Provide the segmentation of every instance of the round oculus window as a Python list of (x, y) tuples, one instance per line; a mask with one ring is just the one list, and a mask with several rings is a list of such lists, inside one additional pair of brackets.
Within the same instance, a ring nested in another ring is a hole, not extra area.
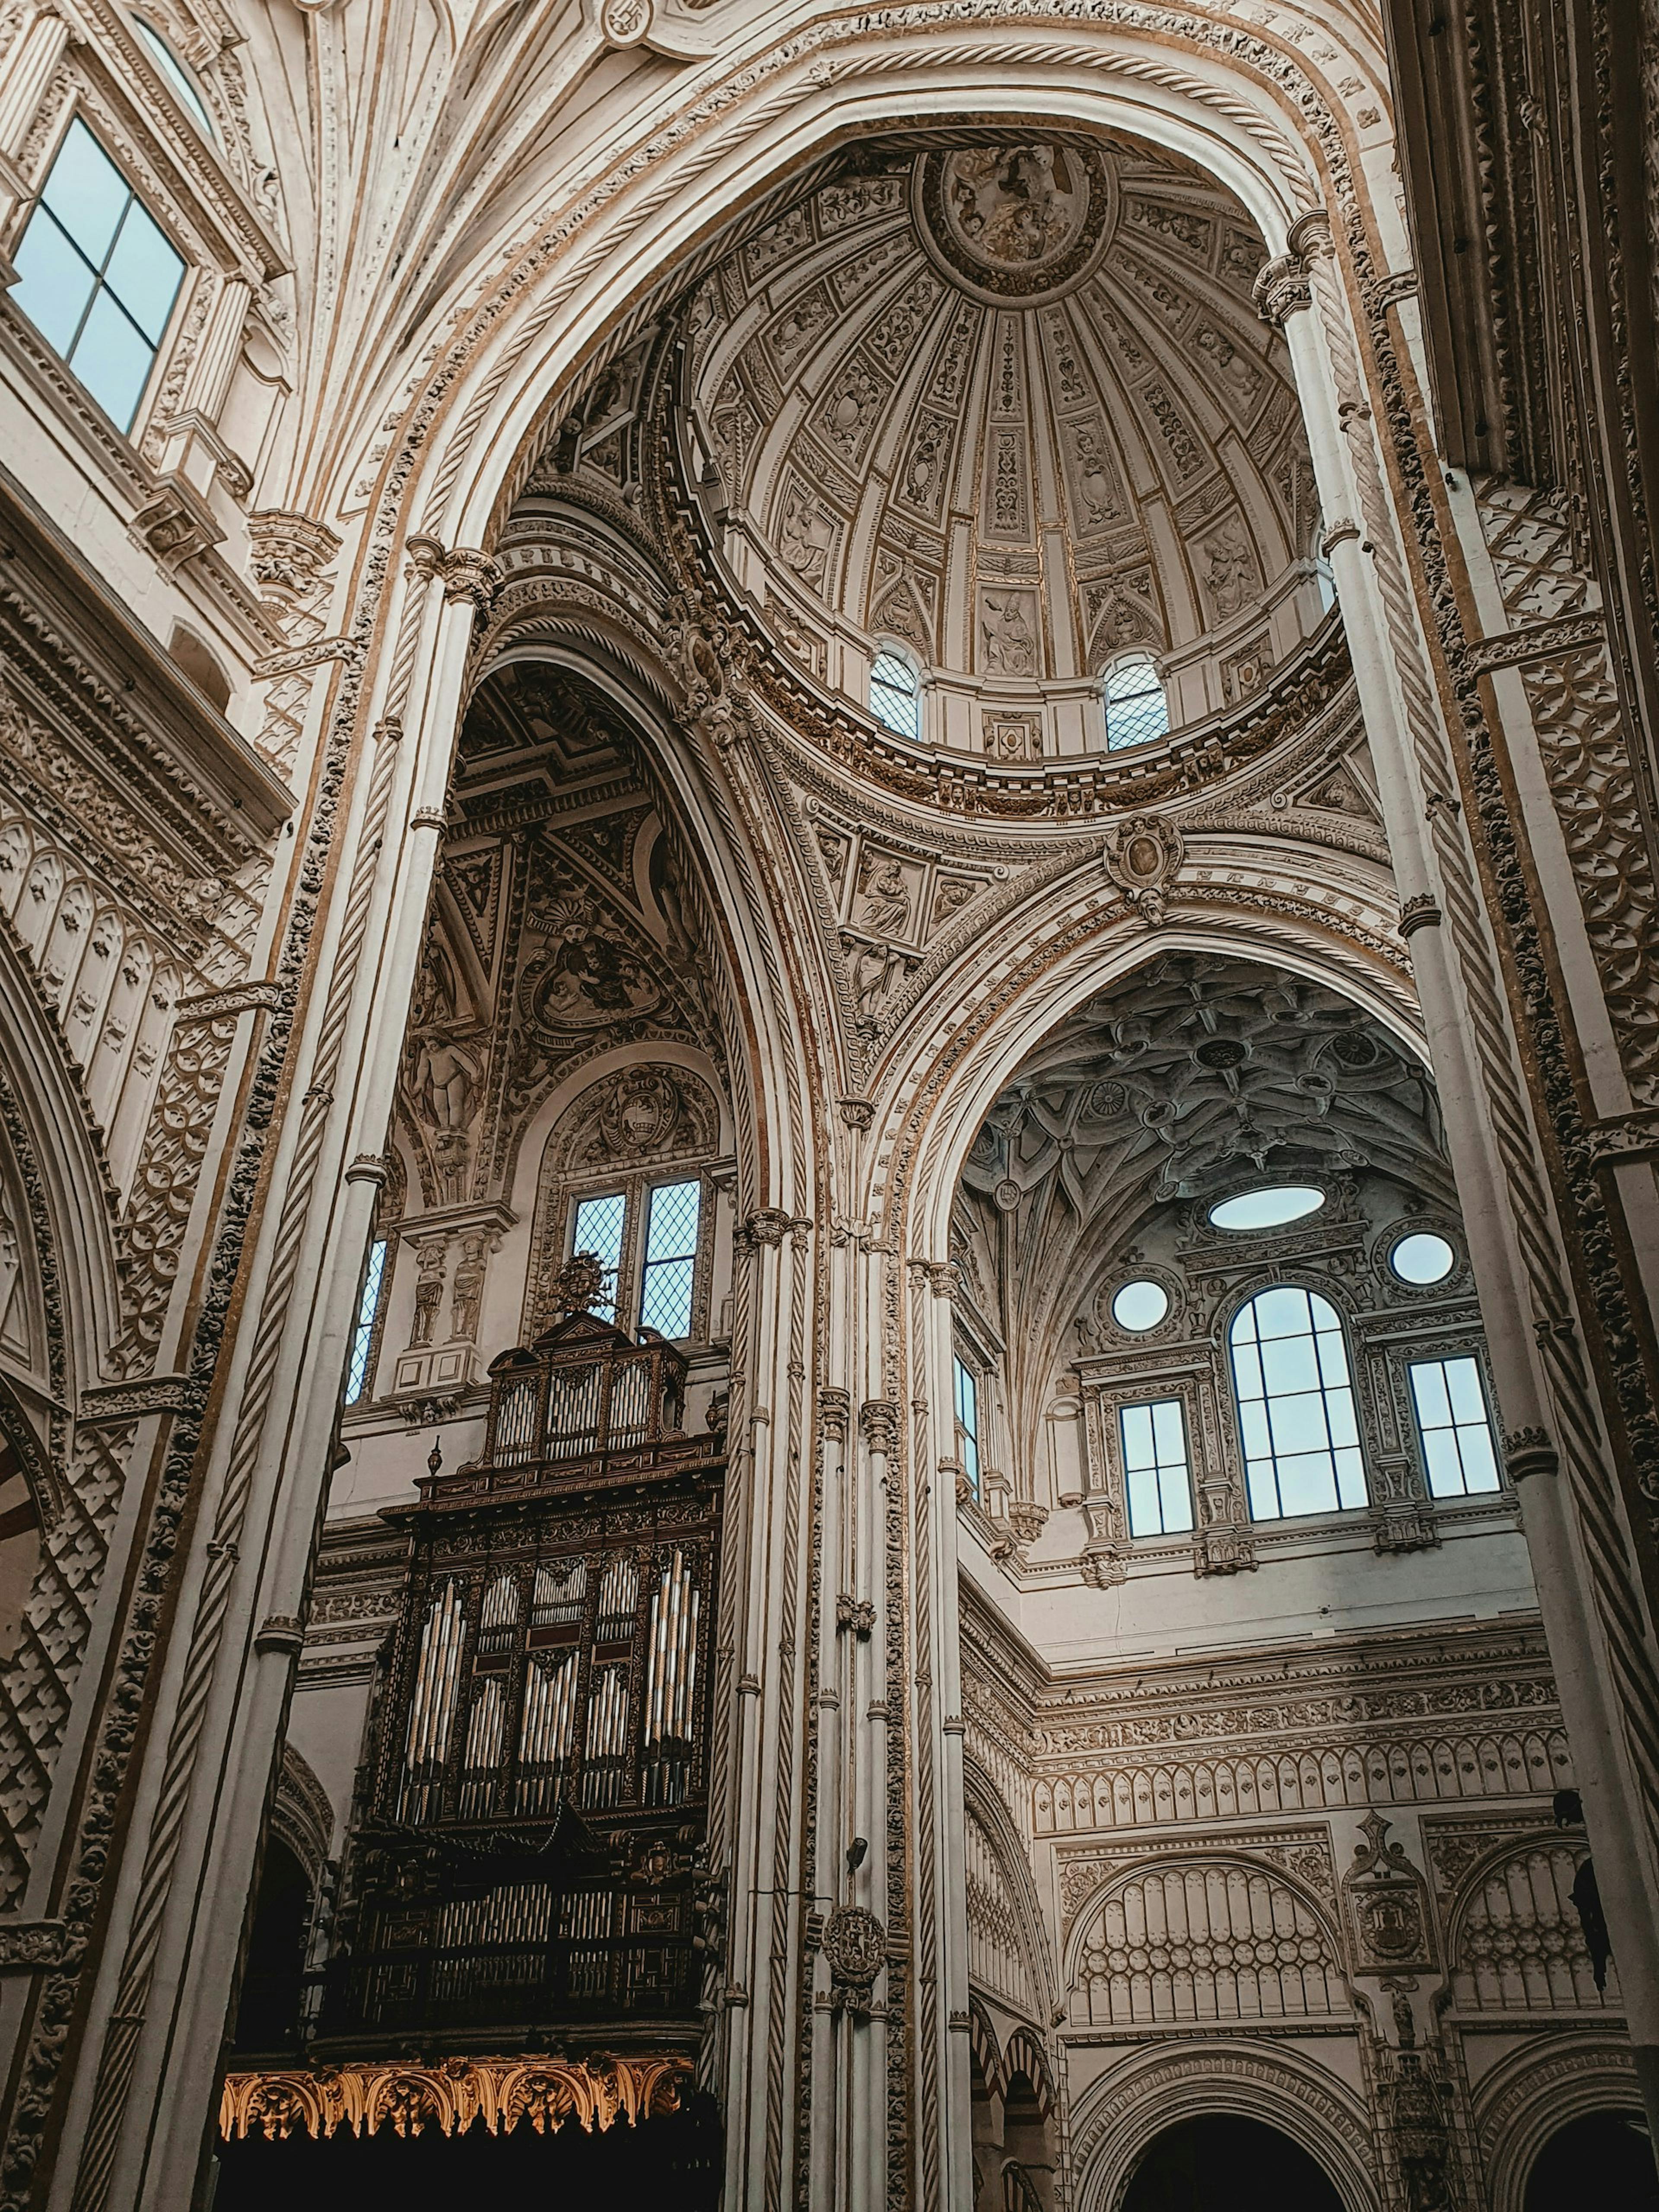
[(1456, 1256), (1449, 1243), (1439, 1235), (1429, 1232), (1414, 1232), (1400, 1239), (1390, 1250), (1389, 1265), (1399, 1279), (1415, 1286), (1427, 1286), (1442, 1281), (1453, 1271)]
[(1246, 1192), (1217, 1203), (1210, 1208), (1207, 1218), (1212, 1224), (1224, 1231), (1244, 1231), (1262, 1230), (1291, 1223), (1317, 1211), (1326, 1202), (1323, 1192), (1304, 1186), (1274, 1186)]
[(1160, 1285), (1148, 1279), (1138, 1279), (1123, 1285), (1114, 1297), (1111, 1308), (1113, 1320), (1121, 1328), (1131, 1333), (1143, 1333), (1157, 1327), (1166, 1316), (1170, 1305), (1169, 1295)]

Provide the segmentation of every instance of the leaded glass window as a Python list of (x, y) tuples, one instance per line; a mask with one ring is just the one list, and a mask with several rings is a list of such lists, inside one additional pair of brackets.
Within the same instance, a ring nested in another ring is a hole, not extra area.
[(623, 1242), (627, 1206), (625, 1193), (615, 1192), (583, 1198), (575, 1207), (571, 1254), (591, 1253), (598, 1259), (604, 1272), (604, 1298), (614, 1315)]
[(1259, 1293), (1239, 1310), (1230, 1330), (1230, 1345), (1252, 1518), (1270, 1519), (1364, 1507), (1368, 1498), (1350, 1371), (1340, 1317), (1328, 1300), (1299, 1286), (1277, 1285)]
[(914, 741), (919, 738), (921, 731), (920, 681), (915, 668), (904, 655), (892, 648), (883, 648), (872, 665), (870, 680), (870, 708), (876, 719), (897, 735)]
[(343, 1403), (349, 1406), (356, 1404), (362, 1395), (368, 1381), (380, 1302), (384, 1287), (388, 1241), (378, 1238), (371, 1246), (352, 1337)]
[(1122, 657), (1107, 671), (1103, 689), (1108, 749), (1117, 750), (1148, 743), (1165, 735), (1170, 726), (1167, 695), (1152, 661), (1147, 655), (1137, 654)]
[(959, 1356), (954, 1358), (954, 1399), (958, 1454), (972, 1493), (978, 1498), (981, 1486), (980, 1420), (978, 1377)]
[(654, 1188), (651, 1192), (641, 1287), (640, 1324), (672, 1340), (684, 1339), (690, 1334), (695, 1271), (700, 1215), (701, 1182), (695, 1180)]
[(1469, 1356), (1413, 1362), (1409, 1370), (1413, 1402), (1430, 1493), (1437, 1498), (1498, 1491), (1501, 1483), (1477, 1361)]

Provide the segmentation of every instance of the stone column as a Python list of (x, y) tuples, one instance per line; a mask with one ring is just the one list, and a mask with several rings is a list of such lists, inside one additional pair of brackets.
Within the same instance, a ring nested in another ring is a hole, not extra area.
[(771, 1205), (750, 1212), (738, 1233), (733, 1346), (748, 1347), (741, 1374), (734, 1367), (721, 1641), (736, 1681), (722, 1827), (730, 1854), (732, 1905), (721, 2056), (726, 2138), (726, 2203), (732, 2208), (782, 2199), (792, 2185), (799, 2099), (786, 2059), (798, 2033), (805, 1908), (799, 1792), (805, 1750), (799, 1710), (804, 1616), (805, 1462), (810, 1425), (805, 1404), (805, 1329), (811, 1224)]
[(240, 1277), (240, 1326), (227, 1346), (198, 1462), (198, 1510), (172, 1626), (92, 2008), (94, 2029), (76, 2073), (65, 2137), (79, 2155), (61, 2160), (51, 2204), (81, 2211), (188, 2205), (195, 2187), (241, 1929), (224, 1900), (247, 1898), (301, 1624), (298, 1617), (335, 1435), (339, 1395), (429, 889), (475, 607), (477, 557), (416, 541), (404, 586), (392, 677), (398, 688), (357, 762), (311, 947), (257, 1227)]
[(1656, 1880), (1654, 1796), (1632, 1741), (1632, 1720), (1659, 1710), (1650, 1639), (1601, 1409), (1583, 1376), (1565, 1260), (1568, 1236), (1551, 1201), (1550, 1170), (1531, 1111), (1508, 1006), (1496, 935), (1463, 813), (1463, 787), (1432, 683), (1401, 536), (1377, 447), (1372, 395), (1364, 378), (1324, 215), (1306, 216), (1291, 232), (1291, 252), (1263, 270), (1256, 295), (1262, 314), (1283, 327), (1292, 356), (1328, 528), (1327, 537), (1401, 902), (1401, 933), (1407, 939), (1502, 1409), (1507, 1471), (1516, 1487), (1649, 2111), (1659, 2130), (1659, 1880)]

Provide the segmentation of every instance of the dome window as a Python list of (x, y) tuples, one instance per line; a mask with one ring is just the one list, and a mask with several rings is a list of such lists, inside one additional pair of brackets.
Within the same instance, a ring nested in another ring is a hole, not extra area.
[(1212, 1224), (1224, 1231), (1246, 1232), (1285, 1225), (1317, 1211), (1325, 1202), (1323, 1192), (1301, 1186), (1274, 1186), (1248, 1191), (1217, 1203), (1209, 1209), (1208, 1218)]
[(1167, 695), (1151, 657), (1143, 653), (1126, 656), (1114, 663), (1105, 674), (1103, 690), (1108, 749), (1118, 750), (1149, 743), (1167, 734), (1170, 724)]
[(911, 741), (918, 741), (921, 732), (920, 676), (914, 664), (896, 647), (885, 647), (879, 651), (872, 669), (870, 681), (870, 708), (875, 718), (895, 734)]
[(131, 17), (133, 27), (154, 63), (202, 134), (211, 142), (215, 136), (210, 115), (192, 76), (159, 32), (141, 16)]
[(1170, 1304), (1168, 1294), (1160, 1285), (1148, 1279), (1135, 1279), (1123, 1285), (1113, 1299), (1111, 1311), (1116, 1325), (1127, 1332), (1139, 1334), (1157, 1328), (1167, 1316)]
[(1433, 1232), (1421, 1231), (1407, 1235), (1394, 1245), (1389, 1255), (1390, 1268), (1400, 1280), (1417, 1287), (1429, 1286), (1445, 1279), (1455, 1264), (1455, 1250), (1445, 1238)]

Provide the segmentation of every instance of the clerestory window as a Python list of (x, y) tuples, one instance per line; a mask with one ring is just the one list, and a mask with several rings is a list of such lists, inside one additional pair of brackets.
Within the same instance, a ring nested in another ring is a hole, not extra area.
[(132, 16), (133, 27), (159, 70), (203, 136), (211, 142), (215, 136), (210, 118), (194, 77), (161, 33), (142, 16)]
[(1230, 1329), (1230, 1346), (1251, 1516), (1261, 1520), (1363, 1508), (1369, 1503), (1349, 1365), (1340, 1316), (1327, 1299), (1302, 1287), (1281, 1285), (1262, 1291), (1239, 1309)]
[(975, 1498), (981, 1493), (981, 1425), (978, 1376), (958, 1355), (953, 1359), (953, 1379), (957, 1455)]
[(1183, 1408), (1179, 1399), (1162, 1399), (1120, 1408), (1120, 1435), (1130, 1535), (1141, 1538), (1189, 1531), (1194, 1526), (1193, 1500)]
[[(604, 1279), (603, 1310), (622, 1326), (629, 1326), (635, 1309), (629, 1285), (638, 1283), (637, 1323), (672, 1340), (684, 1340), (692, 1334), (702, 1213), (701, 1178), (693, 1177), (649, 1186), (582, 1195), (573, 1206), (569, 1253), (591, 1253), (599, 1260)], [(642, 1251), (639, 1217), (643, 1214)]]
[(870, 681), (870, 705), (874, 717), (894, 733), (910, 740), (918, 740), (921, 732), (920, 678), (915, 665), (906, 656), (893, 647), (884, 647), (878, 653), (872, 668)]
[(1490, 1422), (1476, 1359), (1465, 1356), (1413, 1362), (1408, 1370), (1429, 1492), (1437, 1498), (1494, 1492), (1501, 1486)]
[(1103, 687), (1108, 749), (1119, 750), (1153, 741), (1167, 733), (1170, 725), (1167, 694), (1151, 657), (1143, 653), (1126, 655), (1107, 669)]
[(18, 277), (10, 298), (124, 434), (131, 428), (179, 292), (185, 264), (87, 125), (77, 117), (66, 134), (15, 252)]
[(372, 1243), (365, 1272), (348, 1364), (344, 1402), (348, 1407), (358, 1403), (369, 1383), (381, 1303), (385, 1289), (388, 1240), (380, 1237)]

